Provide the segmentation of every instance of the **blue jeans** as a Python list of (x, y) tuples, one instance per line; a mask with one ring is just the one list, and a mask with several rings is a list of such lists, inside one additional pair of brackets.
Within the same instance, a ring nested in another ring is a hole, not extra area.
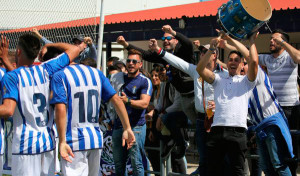
[(146, 125), (142, 125), (144, 126), (137, 126), (133, 128), (132, 129), (134, 133), (136, 139), (136, 143), (128, 150), (127, 151), (127, 146), (123, 147), (122, 146), (122, 137), (123, 129), (118, 129), (113, 131), (112, 139), (113, 145), (113, 159), (114, 159), (116, 175), (119, 176), (127, 176), (126, 165), (127, 158), (129, 154), (129, 156), (133, 170), (133, 175), (136, 176), (144, 176), (144, 169), (142, 155), (145, 155), (144, 146), (145, 142), (146, 130)]
[(264, 138), (262, 140), (258, 137), (256, 137), (258, 147), (258, 151), (260, 158), (260, 166), (261, 168), (264, 172), (266, 176), (271, 176), (275, 175), (284, 176), (290, 176), (291, 174), (290, 170), (286, 162), (285, 164), (285, 159), (289, 157), (288, 152), (285, 140), (284, 140), (279, 128), (277, 126), (273, 125), (268, 127), (267, 127), (263, 130), (265, 134)]

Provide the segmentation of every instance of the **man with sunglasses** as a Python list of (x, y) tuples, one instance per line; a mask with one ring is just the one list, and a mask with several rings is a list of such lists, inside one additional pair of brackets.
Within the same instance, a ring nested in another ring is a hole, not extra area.
[[(193, 123), (196, 123), (196, 119), (197, 115), (194, 105), (194, 92), (193, 79), (187, 74), (175, 68), (171, 68), (172, 78), (171, 83), (176, 89), (180, 94), (180, 100), (181, 106), (184, 112), (189, 118)], [(180, 33), (176, 31), (174, 31), (170, 25), (164, 25), (162, 28), (163, 32), (165, 32), (162, 38), (163, 42), (163, 49), (168, 52), (171, 53), (189, 63), (196, 64), (193, 56), (193, 45), (191, 41), (187, 37)], [(144, 60), (154, 63), (161, 63), (167, 66), (167, 62), (165, 61), (155, 52), (144, 50), (126, 42), (123, 36), (119, 36), (116, 42), (122, 45), (128, 50), (135, 49), (141, 52)]]
[(124, 147), (122, 147), (122, 143), (120, 141), (122, 137), (123, 130), (121, 124), (120, 119), (117, 117), (114, 123), (114, 129), (112, 137), (113, 143), (113, 155), (115, 166), (116, 175), (121, 176), (128, 175), (125, 171), (126, 167), (127, 155), (131, 160), (133, 171), (133, 175), (138, 176), (144, 176), (143, 156), (145, 156), (144, 146), (145, 142), (146, 132), (146, 128), (145, 111), (149, 104), (152, 92), (152, 87), (151, 80), (145, 76), (140, 72), (142, 65), (142, 56), (140, 52), (136, 50), (128, 50), (128, 57), (126, 60), (126, 64), (127, 74), (122, 72), (112, 75), (111, 79), (111, 83), (113, 87), (117, 92), (124, 103), (129, 116), (130, 124), (134, 133), (136, 139), (136, 143), (128, 150)]

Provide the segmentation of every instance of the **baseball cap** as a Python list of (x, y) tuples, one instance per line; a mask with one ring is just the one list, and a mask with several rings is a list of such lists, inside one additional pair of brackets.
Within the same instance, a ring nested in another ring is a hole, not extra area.
[(73, 44), (74, 42), (75, 44), (75, 40), (78, 40), (82, 42), (84, 41), (84, 37), (82, 35), (78, 35), (76, 36), (72, 39)]

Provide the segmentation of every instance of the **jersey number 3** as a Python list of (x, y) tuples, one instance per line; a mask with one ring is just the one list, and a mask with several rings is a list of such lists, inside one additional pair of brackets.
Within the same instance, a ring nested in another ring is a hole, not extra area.
[(35, 118), (37, 126), (42, 127), (46, 126), (49, 120), (49, 113), (47, 109), (46, 108), (46, 100), (45, 96), (41, 93), (35, 93), (33, 96), (33, 103), (36, 105), (38, 105), (38, 111), (43, 114), (43, 118), (39, 117), (37, 117)]

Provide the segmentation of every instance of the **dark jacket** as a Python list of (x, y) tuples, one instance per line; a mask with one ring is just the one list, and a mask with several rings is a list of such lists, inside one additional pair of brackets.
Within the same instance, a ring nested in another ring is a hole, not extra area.
[[(171, 68), (172, 73), (172, 77), (171, 84), (175, 87), (177, 91), (184, 95), (184, 94), (193, 95), (194, 86), (193, 83), (193, 79), (187, 74), (175, 68)], [(178, 41), (173, 54), (189, 63), (196, 64), (193, 55), (193, 45), (191, 41), (186, 37), (182, 34), (178, 32), (176, 32), (176, 36), (175, 37)], [(164, 60), (155, 52), (147, 51), (130, 44), (129, 45), (126, 49), (128, 50), (133, 49), (135, 49), (141, 52), (142, 54), (143, 59), (149, 62), (156, 63), (161, 63), (165, 65), (169, 63)]]

